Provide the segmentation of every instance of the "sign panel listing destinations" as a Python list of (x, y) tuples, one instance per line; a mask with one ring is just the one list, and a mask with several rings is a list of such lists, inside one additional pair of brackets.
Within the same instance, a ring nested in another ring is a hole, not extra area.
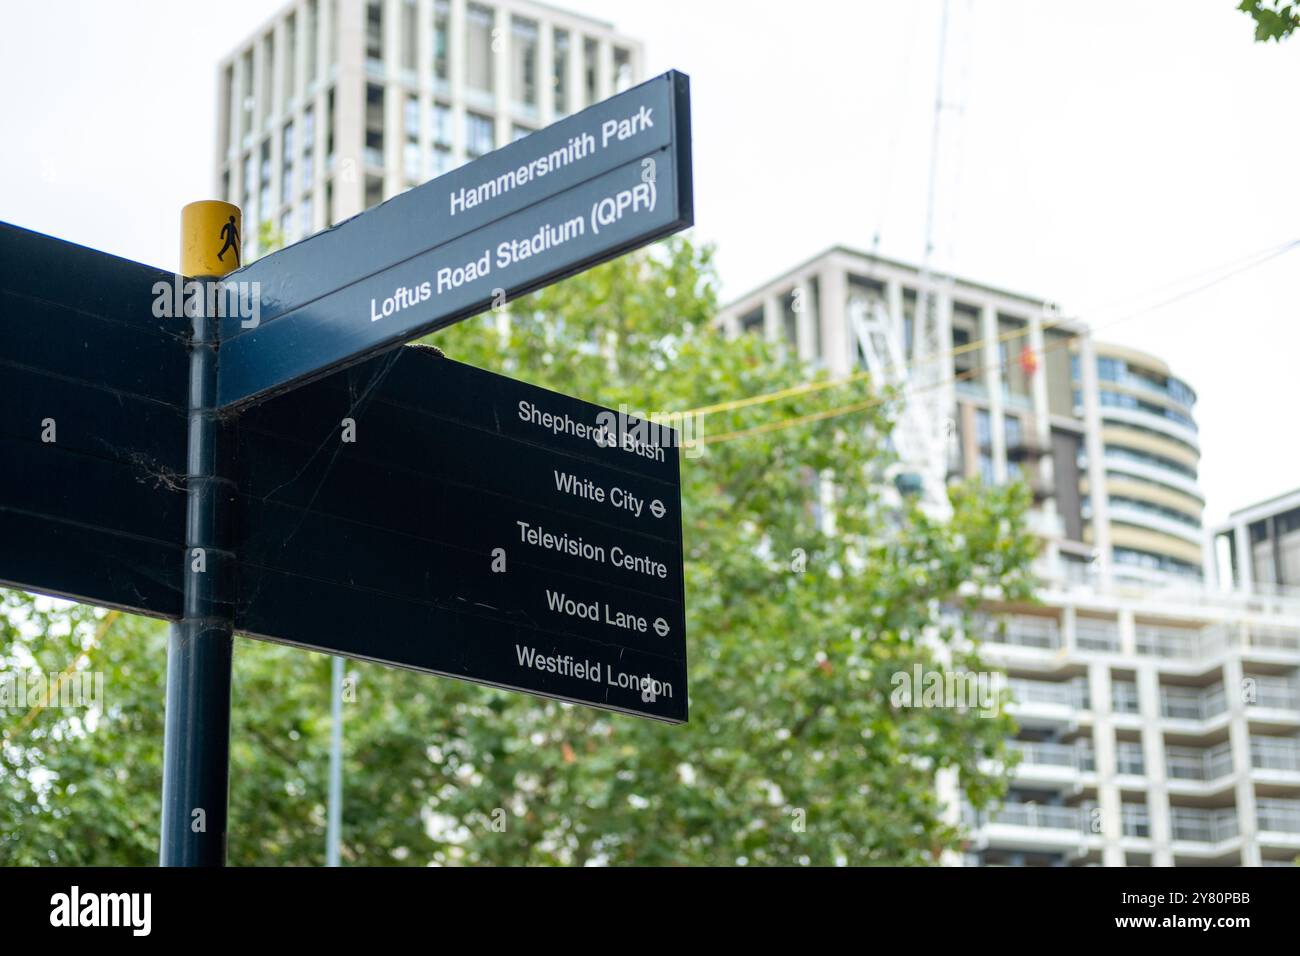
[[(240, 585), (237, 629), (261, 637), (498, 685), (675, 722), (686, 720), (686, 662), (679, 471), (675, 432), (440, 357), (428, 349), (404, 348), (396, 360), (380, 357), (247, 410), (242, 417), (238, 452)], [(325, 454), (344, 416), (355, 421), (355, 440)]]
[(226, 281), (257, 282), (262, 290), (260, 316), (253, 328), (234, 315), (223, 322), (217, 403), (224, 407), (246, 404), (477, 313), (693, 224), (688, 77), (671, 71), (539, 131), (389, 201), (357, 217), (232, 273)]

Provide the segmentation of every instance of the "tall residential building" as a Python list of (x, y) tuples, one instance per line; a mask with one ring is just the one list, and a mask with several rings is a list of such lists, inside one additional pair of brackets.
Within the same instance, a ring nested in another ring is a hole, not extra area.
[[(1022, 478), (1033, 491), (1032, 525), (1043, 538), (1039, 591), (1033, 604), (990, 603), (977, 623), (986, 660), (1007, 672), (1018, 731), (1010, 746), (1020, 757), (1004, 804), (977, 813), (952, 802), (950, 817), (963, 816), (971, 838), (963, 861), (977, 865), (1283, 865), (1300, 855), (1300, 492), (1234, 514), (1230, 524), (1214, 532), (1224, 566), (1204, 543), (1194, 391), (1156, 357), (1095, 341), (1081, 322), (1062, 319), (1046, 301), (958, 278), (928, 277), (908, 265), (836, 246), (724, 307), (719, 320), (731, 334), (762, 334), (836, 377), (867, 369), (889, 378), (877, 352), (926, 372), (920, 380), (901, 377), (925, 415), (901, 415), (893, 437), (901, 455), (929, 447), (938, 455), (940, 480), (979, 475), (992, 483)], [(932, 312), (938, 341), (921, 342), (920, 301)], [(909, 442), (902, 432), (936, 427), (943, 443)], [(882, 351), (872, 330), (883, 330), (895, 343)]]
[(247, 257), (256, 255), (259, 227), (268, 223), (285, 243), (294, 242), (635, 84), (644, 72), (642, 44), (616, 32), (610, 24), (526, 0), (295, 0), (255, 31), (218, 65), (216, 187), (219, 196), (242, 207)]
[(754, 332), (786, 344), (804, 359), (838, 377), (864, 367), (870, 346), (859, 318), (877, 307), (898, 341), (897, 364), (918, 362), (927, 350), (917, 339), (915, 318), (919, 292), (928, 288), (941, 332), (936, 380), (925, 386), (943, 397), (930, 411), (951, 421), (947, 469), (949, 476), (981, 476), (992, 483), (1022, 477), (1036, 495), (1033, 520), (1046, 539), (1045, 574), (1076, 581), (1199, 582), (1203, 573), (1202, 495), (1196, 481), (1199, 446), (1192, 410), (1196, 394), (1157, 358), (1095, 341), (1081, 323), (1061, 318), (1044, 300), (956, 278), (934, 278), (925, 285), (916, 267), (836, 246), (724, 307), (720, 318), (730, 333)]
[(1232, 513), (1228, 522), (1213, 530), (1213, 538), (1220, 560), (1218, 586), (1261, 593), (1284, 593), (1300, 588), (1300, 488), (1290, 493)]

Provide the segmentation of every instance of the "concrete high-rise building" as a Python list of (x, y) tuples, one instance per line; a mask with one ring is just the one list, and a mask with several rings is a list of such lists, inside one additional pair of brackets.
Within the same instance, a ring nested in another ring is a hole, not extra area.
[(1286, 593), (1300, 588), (1300, 488), (1287, 494), (1232, 513), (1228, 522), (1213, 530), (1213, 537), (1220, 566), (1218, 586), (1262, 593)]
[[(1005, 803), (977, 813), (951, 802), (951, 818), (963, 816), (971, 837), (964, 861), (976, 865), (1289, 865), (1300, 853), (1300, 492), (1239, 512), (1213, 535), (1227, 564), (1221, 567), (1203, 529), (1194, 392), (1156, 357), (1095, 341), (1083, 323), (1062, 318), (1046, 301), (959, 278), (926, 276), (911, 266), (837, 246), (724, 306), (719, 320), (731, 334), (761, 334), (837, 378), (868, 369), (890, 381), (878, 351), (924, 374), (892, 378), (913, 391), (907, 404), (926, 403), (921, 416), (903, 413), (893, 435), (906, 469), (926, 470), (927, 462), (908, 460), (909, 448), (935, 451), (941, 480), (978, 476), (992, 482), (1023, 479), (1035, 496), (1030, 524), (1044, 539), (1034, 604), (989, 603), (977, 623), (986, 661), (1007, 673), (1018, 731), (1010, 745), (1020, 756)], [(933, 313), (938, 342), (923, 347), (917, 317), (920, 302)], [(936, 429), (944, 442), (911, 442), (899, 431)], [(892, 348), (878, 349), (874, 329), (894, 337)]]
[[(1203, 574), (1202, 494), (1197, 486), (1198, 438), (1192, 411), (1196, 394), (1155, 357), (1095, 341), (1081, 322), (1063, 319), (1043, 300), (957, 278), (924, 279), (916, 267), (836, 246), (724, 307), (720, 318), (730, 333), (755, 332), (787, 345), (808, 362), (840, 377), (863, 367), (869, 346), (856, 313), (880, 307), (898, 342), (899, 363), (939, 362), (935, 380), (924, 387), (942, 397), (926, 413), (949, 417), (948, 476), (980, 476), (993, 483), (1022, 477), (1035, 494), (1034, 521), (1046, 540), (1044, 571), (1052, 577), (1099, 582), (1199, 583)], [(924, 288), (933, 299), (943, 354), (927, 361), (915, 333), (918, 296)]]
[(284, 243), (294, 242), (639, 82), (644, 68), (641, 43), (617, 33), (610, 24), (525, 0), (294, 0), (237, 46), (218, 66), (216, 194), (242, 207), (247, 256), (257, 255), (258, 232), (267, 223)]

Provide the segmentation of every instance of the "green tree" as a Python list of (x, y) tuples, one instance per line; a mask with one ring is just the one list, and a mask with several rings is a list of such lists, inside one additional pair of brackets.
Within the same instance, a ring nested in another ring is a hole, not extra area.
[[(1010, 719), (956, 709), (892, 707), (893, 677), (914, 665), (980, 670), (978, 654), (953, 642), (953, 613), (967, 612), (982, 593), (1028, 599), (1034, 540), (1024, 529), (1025, 488), (954, 487), (952, 520), (943, 522), (883, 496), (892, 397), (858, 382), (708, 415), (702, 441), (682, 458), (691, 721), (677, 727), (364, 663), (351, 663), (356, 702), (347, 705), (343, 859), (359, 864), (492, 863), (728, 864), (926, 863), (960, 842), (960, 832), (942, 821), (933, 779), (938, 768), (956, 769), (967, 798), (978, 806), (1002, 792), (1006, 780), (985, 770), (985, 759), (1001, 757)], [(508, 317), (485, 315), (430, 337), (453, 358), (633, 412), (676, 412), (798, 386), (810, 371), (754, 335), (728, 341), (714, 326), (717, 288), (709, 250), (677, 237), (509, 304)], [(232, 740), (232, 863), (314, 863), (322, 861), (329, 676), (327, 657), (241, 640), (237, 643)], [(74, 746), (107, 753), (96, 764), (77, 764), (53, 740), (68, 716), (47, 712), (32, 723), (25, 782), (0, 777), (0, 802), (16, 797), (25, 809), (3, 827), (53, 860), (69, 825), (64, 790), (50, 791), (48, 778), (79, 782), (97, 774), (105, 790), (93, 813), (118, 815), (136, 859), (148, 860), (156, 848), (157, 753), (161, 745), (162, 656), (158, 625), (136, 621), (101, 638), (147, 673), (146, 686), (129, 691), (139, 727), (106, 721)], [(76, 851), (104, 863), (122, 859), (94, 840)], [(122, 758), (141, 771), (122, 782), (105, 773)], [(35, 631), (9, 630), (5, 639), (31, 647)]]
[(1296, 3), (1291, 0), (1241, 0), (1238, 6), (1239, 10), (1251, 16), (1255, 23), (1255, 40), (1262, 43), (1271, 40), (1279, 42), (1300, 28), (1300, 3)]

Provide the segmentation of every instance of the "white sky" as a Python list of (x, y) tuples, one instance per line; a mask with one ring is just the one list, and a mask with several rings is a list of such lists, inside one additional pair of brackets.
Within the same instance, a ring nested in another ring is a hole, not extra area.
[[(1300, 193), (1294, 172), (1300, 149), (1300, 37), (1282, 45), (1253, 43), (1251, 21), (1226, 0), (954, 0), (936, 234), (936, 264), (968, 278), (1051, 299), (1100, 328), (1099, 337), (1155, 352), (1198, 391), (1207, 520), (1300, 485), (1300, 249), (1167, 308), (1118, 323), (1147, 293), (1300, 236)], [(715, 242), (727, 299), (839, 242), (914, 261), (921, 258), (939, 33), (938, 0), (754, 2), (750, 0), (554, 0), (557, 4), (601, 17), (647, 42), (648, 76), (673, 67), (692, 76), (697, 234)], [(279, 0), (44, 1), (7, 4), (0, 44), (0, 219), (162, 267), (176, 268), (179, 210), (186, 202), (211, 196), (216, 60), (282, 6)]]

